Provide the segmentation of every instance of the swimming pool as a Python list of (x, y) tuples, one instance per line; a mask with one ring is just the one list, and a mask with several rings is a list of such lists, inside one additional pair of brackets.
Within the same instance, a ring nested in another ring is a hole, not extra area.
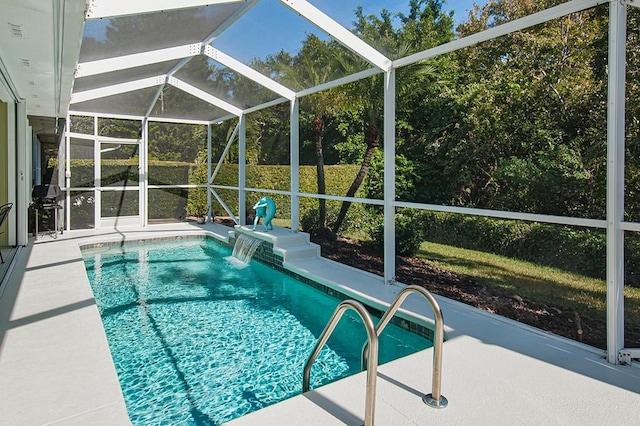
[[(340, 300), (258, 262), (243, 265), (231, 258), (231, 250), (213, 241), (205, 239), (168, 243), (138, 244), (82, 250), (87, 272), (102, 319), (131, 420), (135, 424), (219, 424), (301, 393), (303, 367), (317, 339)], [(358, 317), (348, 311), (312, 368), (311, 383), (313, 388), (360, 371), (360, 355), (367, 335)], [(380, 363), (386, 362), (432, 346), (429, 340), (391, 324), (380, 339)]]

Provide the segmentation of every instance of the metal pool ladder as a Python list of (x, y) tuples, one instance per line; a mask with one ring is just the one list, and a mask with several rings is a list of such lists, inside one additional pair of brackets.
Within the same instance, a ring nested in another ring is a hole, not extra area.
[[(376, 327), (376, 335), (379, 336), (395, 314), (407, 296), (413, 293), (421, 294), (429, 303), (434, 313), (435, 319), (434, 348), (432, 378), (432, 392), (423, 396), (422, 399), (424, 403), (433, 408), (444, 408), (448, 405), (448, 401), (441, 393), (442, 359), (442, 351), (444, 336), (444, 324), (442, 312), (437, 302), (431, 293), (421, 287), (414, 285), (409, 285), (399, 292), (395, 299), (378, 323)], [(368, 342), (363, 346), (362, 360), (363, 366), (372, 360), (367, 360), (367, 350)]]
[(366, 309), (360, 302), (353, 300), (345, 300), (339, 304), (322, 333), (313, 351), (304, 367), (303, 378), (303, 393), (309, 391), (310, 385), (310, 377), (311, 367), (332, 333), (345, 311), (349, 309), (355, 310), (359, 315), (363, 322), (367, 332), (368, 337), (368, 341), (365, 345), (368, 349), (368, 353), (366, 366), (367, 372), (366, 398), (365, 411), (365, 426), (373, 426), (375, 407), (376, 385), (378, 358), (378, 336), (372, 319), (369, 313)]

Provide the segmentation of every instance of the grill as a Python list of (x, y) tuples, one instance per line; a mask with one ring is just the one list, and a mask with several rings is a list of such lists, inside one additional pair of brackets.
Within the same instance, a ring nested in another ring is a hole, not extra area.
[(47, 212), (49, 216), (53, 216), (54, 227), (53, 230), (48, 230), (48, 232), (53, 238), (57, 238), (57, 235), (60, 230), (58, 224), (58, 219), (59, 213), (62, 208), (60, 202), (63, 198), (64, 195), (61, 189), (58, 185), (35, 185), (32, 191), (32, 207), (35, 213), (35, 226), (34, 237), (37, 239), (39, 235), (38, 226), (39, 228), (39, 217), (41, 212)]

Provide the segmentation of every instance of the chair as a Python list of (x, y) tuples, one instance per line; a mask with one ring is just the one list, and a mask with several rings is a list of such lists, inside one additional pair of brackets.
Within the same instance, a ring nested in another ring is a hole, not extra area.
[[(13, 203), (7, 203), (7, 204), (0, 206), (0, 226), (1, 228), (7, 216), (13, 205)], [(3, 264), (4, 260), (2, 256), (2, 252), (0, 250), (0, 259)]]

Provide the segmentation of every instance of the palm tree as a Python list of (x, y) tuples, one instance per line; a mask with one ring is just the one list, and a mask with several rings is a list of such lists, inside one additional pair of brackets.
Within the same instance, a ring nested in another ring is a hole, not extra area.
[[(339, 59), (342, 55), (338, 52), (343, 48), (331, 41), (322, 41), (316, 36), (310, 33), (303, 43), (303, 47), (297, 55), (290, 63), (277, 62), (273, 64), (281, 78), (283, 84), (296, 88), (310, 88), (343, 76), (345, 72)], [(324, 154), (323, 149), (324, 145), (325, 117), (332, 114), (339, 106), (336, 102), (336, 93), (332, 90), (328, 90), (305, 97), (301, 102), (304, 109), (313, 110), (314, 118), (312, 122), (312, 132), (314, 139), (316, 156), (317, 188), (317, 193), (321, 195), (326, 194), (326, 183), (324, 169)], [(319, 198), (319, 212), (318, 226), (320, 234), (329, 231), (326, 222), (326, 199)]]

